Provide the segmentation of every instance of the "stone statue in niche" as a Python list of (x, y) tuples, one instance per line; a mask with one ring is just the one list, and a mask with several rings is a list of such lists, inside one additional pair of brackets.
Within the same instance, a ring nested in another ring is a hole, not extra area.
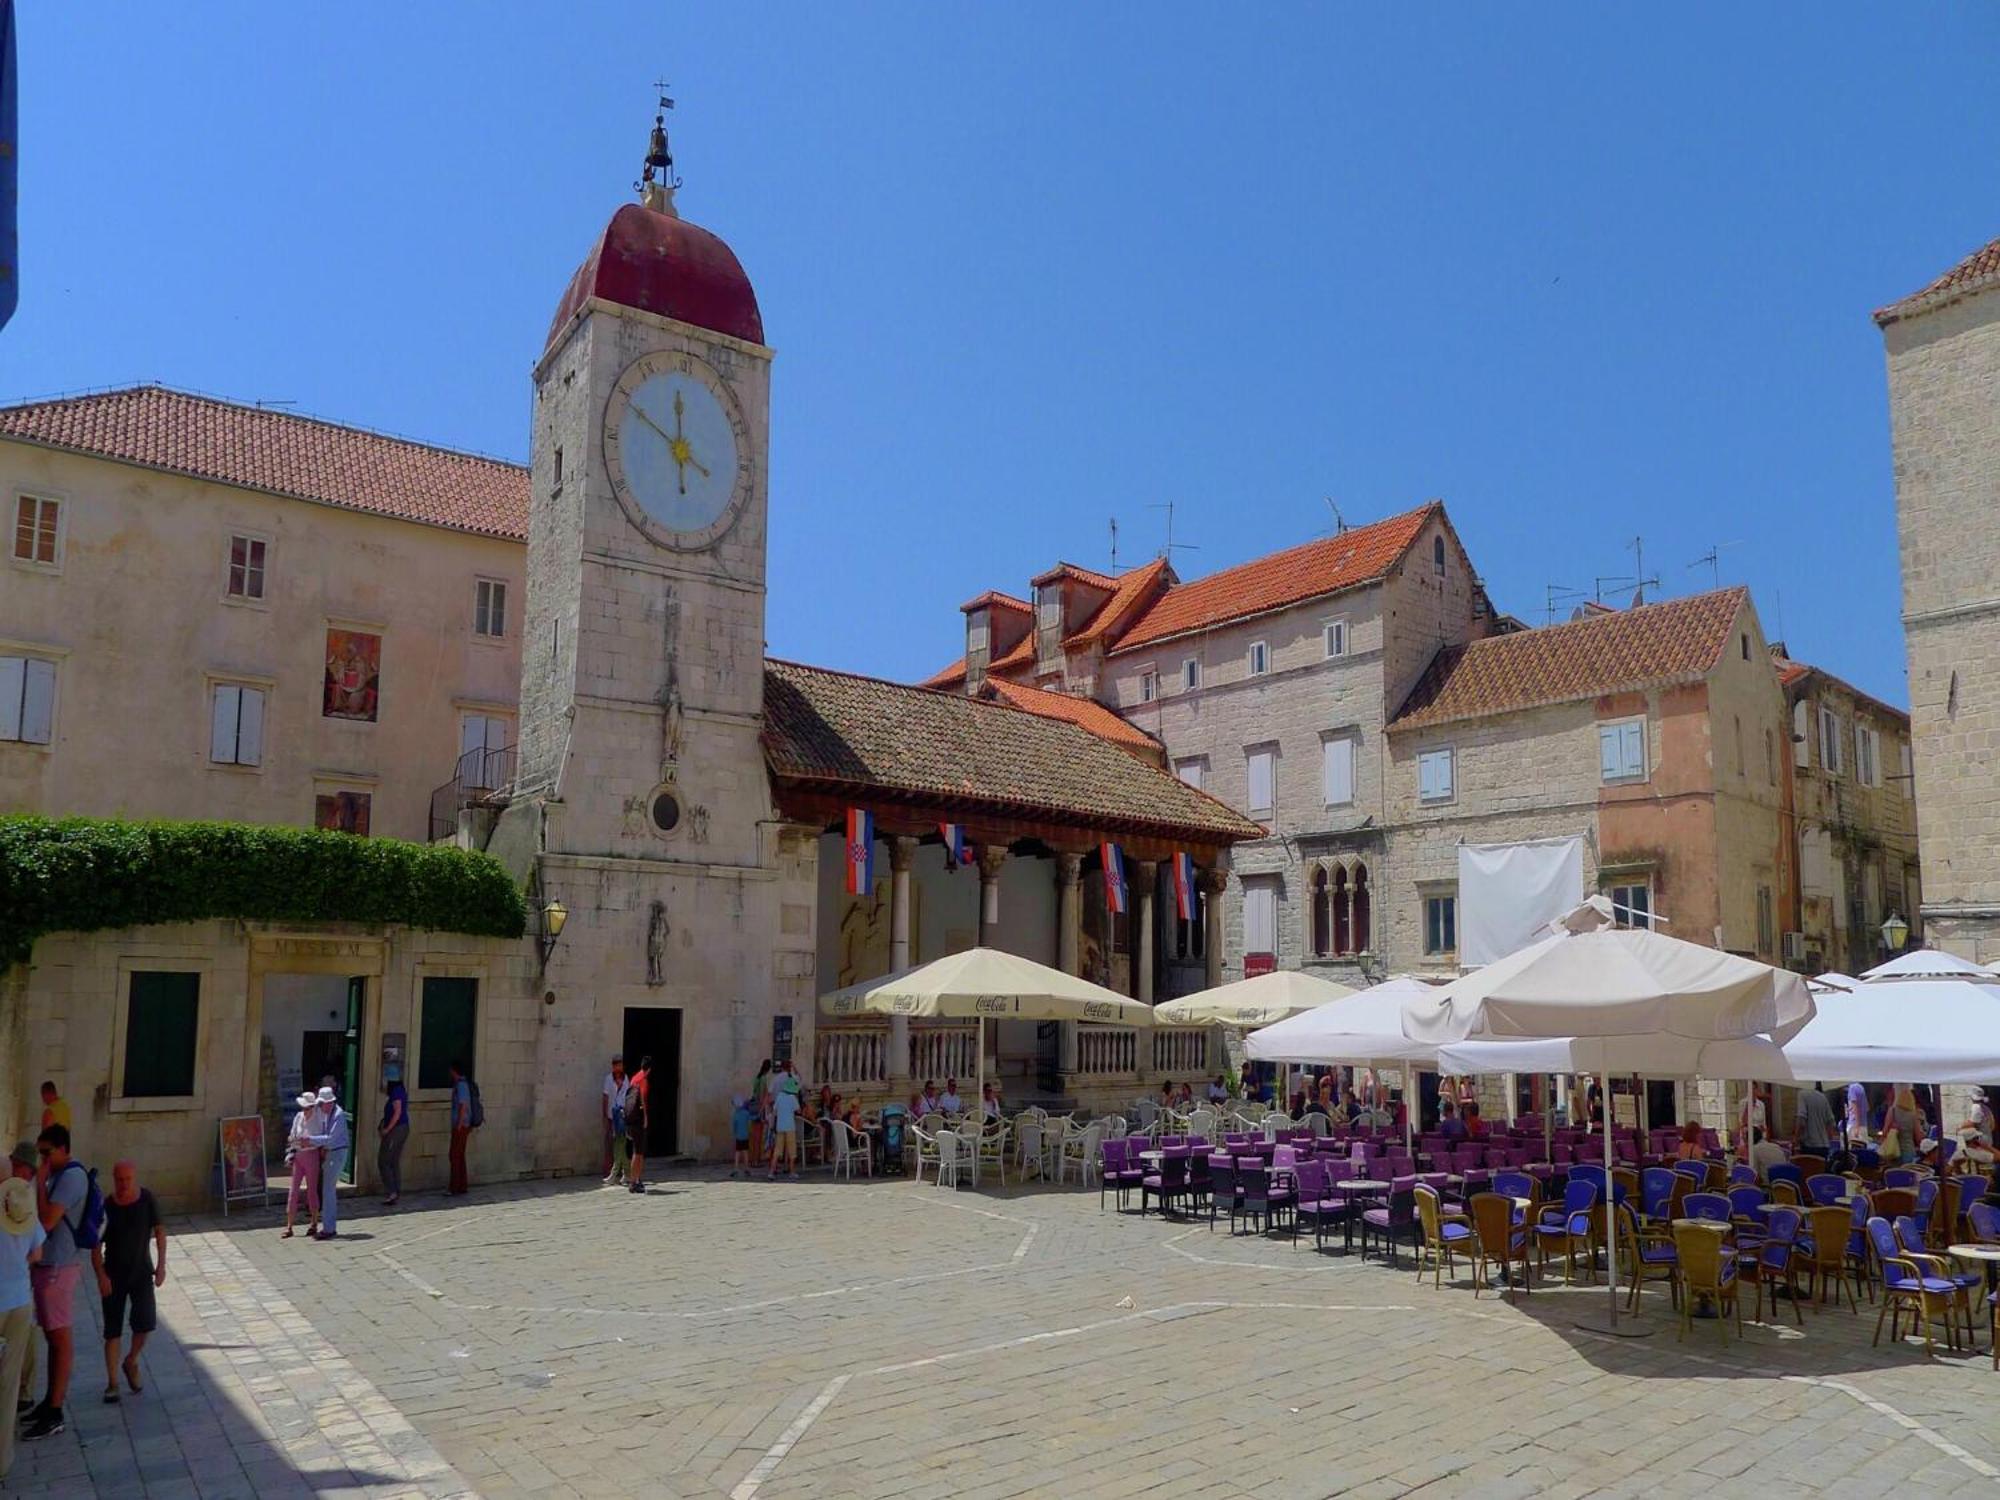
[(665, 903), (657, 898), (650, 905), (646, 942), (646, 984), (658, 988), (666, 983), (664, 971), (664, 954), (670, 930)]
[(698, 845), (706, 845), (709, 840), (709, 811), (704, 805), (696, 805), (689, 808), (687, 813), (689, 836), (691, 842)]
[(667, 779), (680, 754), (684, 729), (684, 711), (678, 685), (678, 643), (680, 612), (677, 591), (670, 586), (665, 590), (662, 602), (662, 639), (663, 657), (666, 664), (666, 679), (661, 689), (660, 700), (663, 711), (661, 751), (662, 779)]

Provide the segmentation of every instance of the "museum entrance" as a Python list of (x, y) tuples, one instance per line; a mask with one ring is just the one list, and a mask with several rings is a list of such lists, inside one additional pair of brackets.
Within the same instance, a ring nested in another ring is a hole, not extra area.
[[(360, 1105), (363, 1077), (361, 1050), (365, 1019), (367, 977), (309, 973), (271, 973), (264, 976), (262, 1004), (265, 1081), (260, 1102), (272, 1128), (266, 1142), (266, 1157), (281, 1160), (299, 1094), (331, 1080), (341, 1105), (350, 1117), (350, 1135), (357, 1143), (364, 1138), (371, 1123), (363, 1118)], [(354, 1185), (360, 1152), (357, 1146), (349, 1151), (341, 1181)]]
[(624, 1017), (621, 1051), (629, 1074), (636, 1073), (644, 1057), (653, 1059), (649, 1088), (645, 1155), (649, 1158), (678, 1156), (678, 1121), (682, 1011), (676, 1007), (626, 1007)]

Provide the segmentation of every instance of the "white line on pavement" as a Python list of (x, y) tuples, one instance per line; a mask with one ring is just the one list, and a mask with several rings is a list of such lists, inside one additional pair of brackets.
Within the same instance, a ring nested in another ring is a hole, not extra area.
[(752, 1500), (764, 1481), (850, 1380), (853, 1375), (841, 1375), (832, 1379), (785, 1430), (778, 1440), (731, 1492), (731, 1500)]

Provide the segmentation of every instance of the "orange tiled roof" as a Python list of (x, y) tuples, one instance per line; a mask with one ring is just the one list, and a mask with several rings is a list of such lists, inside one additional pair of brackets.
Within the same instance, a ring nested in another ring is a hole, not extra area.
[(1784, 686), (1789, 686), (1815, 670), (1808, 665), (1783, 656), (1773, 655), (1772, 659), (1780, 684)]
[(1586, 617), (1575, 621), (1453, 646), (1439, 652), (1388, 727), (1392, 732), (1481, 717), (1705, 676), (1721, 657), (1749, 592), (1737, 587), (1681, 599)]
[(1037, 586), (1064, 577), (1074, 578), (1099, 588), (1108, 590), (1115, 587), (1116, 579), (1111, 576), (1067, 562), (1058, 562), (1056, 565), (1031, 579), (1031, 585)]
[(1793, 659), (1774, 655), (1772, 660), (1782, 686), (1789, 687), (1808, 676), (1815, 675), (1850, 694), (1860, 703), (1867, 705), (1880, 714), (1894, 721), (1907, 724), (1910, 718), (1908, 711), (1881, 700), (1828, 671)]
[(1083, 627), (1065, 640), (1065, 647), (1083, 646), (1102, 638), (1115, 640), (1136, 614), (1150, 602), (1162, 581), (1171, 586), (1173, 577), (1166, 559), (1160, 558), (1143, 566), (1123, 572), (1115, 579), (1113, 595), (1093, 614)]
[(1915, 293), (1877, 310), (1873, 318), (1881, 326), (1945, 304), (2000, 283), (2000, 239), (1995, 239)]
[(1265, 612), (1383, 578), (1408, 549), (1426, 523), (1443, 508), (1435, 500), (1410, 512), (1272, 554), (1167, 590), (1116, 643), (1112, 650), (1120, 653), (1176, 636)]
[(983, 607), (999, 608), (1021, 613), (1032, 613), (1032, 606), (1025, 601), (998, 590), (989, 590), (960, 606), (961, 612), (968, 612)]
[(1158, 767), (1072, 724), (996, 702), (774, 660), (766, 662), (763, 749), (782, 804), (787, 788), (833, 793), (860, 803), (952, 804), (1087, 828), (1130, 831), (1223, 844), (1265, 836), (1264, 828)]
[(1107, 707), (1091, 699), (1068, 693), (1056, 692), (999, 679), (988, 679), (981, 691), (1027, 711), (1073, 723), (1113, 743), (1131, 748), (1157, 752), (1161, 750), (1159, 742)]
[(529, 485), (526, 467), (297, 415), (239, 404), (152, 384), (0, 408), (0, 436), (290, 497), (421, 523), (516, 540), (526, 539)]

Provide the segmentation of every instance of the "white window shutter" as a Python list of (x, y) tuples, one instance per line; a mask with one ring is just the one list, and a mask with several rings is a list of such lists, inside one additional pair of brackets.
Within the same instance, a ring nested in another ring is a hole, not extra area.
[(1792, 757), (1796, 768), (1806, 768), (1809, 764), (1809, 754), (1807, 708), (1806, 700), (1800, 699), (1794, 703), (1792, 717)]
[(1248, 800), (1251, 810), (1270, 809), (1274, 806), (1273, 795), (1272, 757), (1269, 751), (1257, 751), (1248, 756)]
[(467, 714), (462, 717), (460, 752), (461, 757), (473, 751), (482, 751), (485, 747), (485, 719), (483, 715)]
[(1354, 798), (1353, 779), (1353, 741), (1347, 737), (1325, 741), (1323, 752), (1324, 801), (1329, 805), (1340, 805), (1352, 802)]
[(1434, 759), (1428, 754), (1419, 755), (1418, 766), (1420, 800), (1429, 800), (1435, 797), (1435, 782)]
[(1619, 776), (1619, 736), (1615, 726), (1601, 726), (1599, 731), (1600, 745), (1601, 777), (1607, 781)]
[(1621, 733), (1624, 774), (1631, 776), (1643, 776), (1646, 764), (1645, 743), (1645, 726), (1642, 721), (1621, 725)]
[(212, 699), (210, 760), (226, 764), (236, 762), (236, 753), (241, 689), (232, 685), (216, 685)]
[(1453, 753), (1449, 750), (1439, 752), (1437, 759), (1438, 778), (1438, 796), (1442, 799), (1449, 800), (1453, 795), (1454, 760)]
[(239, 711), (235, 759), (240, 765), (260, 766), (265, 697), (263, 690), (245, 687), (237, 690), (239, 695)]
[(22, 696), (20, 737), (23, 741), (40, 744), (50, 744), (52, 738), (56, 668), (50, 661), (27, 658), (25, 662), (25, 690)]
[(26, 662), (20, 657), (0, 657), (0, 740), (17, 740), (21, 738), (25, 672)]

